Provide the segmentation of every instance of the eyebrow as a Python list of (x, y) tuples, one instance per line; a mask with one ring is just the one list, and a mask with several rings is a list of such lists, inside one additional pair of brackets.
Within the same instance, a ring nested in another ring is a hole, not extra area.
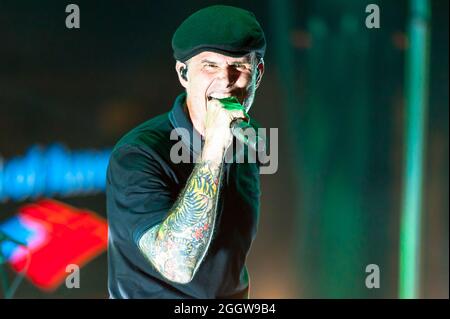
[(218, 64), (217, 62), (212, 61), (205, 59), (204, 59), (200, 62), (203, 63)]
[[(252, 63), (249, 61), (235, 61), (229, 64), (232, 65), (241, 65), (246, 64), (250, 65)], [(202, 62), (200, 63), (206, 63), (213, 64), (217, 65), (219, 63), (205, 59), (204, 59), (200, 61)]]

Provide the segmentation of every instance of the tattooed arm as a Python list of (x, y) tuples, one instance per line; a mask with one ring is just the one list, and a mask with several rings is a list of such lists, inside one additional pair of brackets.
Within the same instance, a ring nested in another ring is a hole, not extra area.
[(209, 98), (204, 125), (205, 143), (201, 157), (201, 162), (195, 166), (184, 188), (174, 205), (169, 212), (168, 217), (161, 223), (149, 229), (141, 238), (138, 246), (145, 256), (162, 276), (172, 281), (180, 283), (189, 283), (193, 278), (206, 254), (211, 241), (215, 225), (217, 201), (218, 201), (222, 167), (225, 151), (231, 143), (233, 138), (230, 128), (230, 122), (235, 118), (244, 118), (243, 110), (226, 110), (218, 100)]
[(180, 283), (187, 283), (191, 281), (206, 253), (212, 238), (216, 216), (216, 207), (220, 184), (223, 154), (219, 154), (221, 160), (203, 160), (195, 166), (188, 180), (184, 189), (169, 213), (168, 217), (161, 223), (149, 229), (141, 238), (139, 242), (139, 247), (144, 256), (149, 260), (159, 273), (169, 280)]

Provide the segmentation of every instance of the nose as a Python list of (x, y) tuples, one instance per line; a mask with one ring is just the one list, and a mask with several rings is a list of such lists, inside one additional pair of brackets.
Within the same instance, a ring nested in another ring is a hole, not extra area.
[(238, 70), (237, 71), (234, 67), (228, 66), (226, 67), (221, 69), (221, 70), (218, 76), (218, 80), (219, 80), (225, 84), (227, 88), (233, 86), (236, 82), (238, 79), (240, 74)]

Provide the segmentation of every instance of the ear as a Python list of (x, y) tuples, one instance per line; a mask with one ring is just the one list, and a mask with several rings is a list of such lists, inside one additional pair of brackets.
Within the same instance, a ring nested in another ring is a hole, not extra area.
[(187, 66), (186, 64), (179, 61), (177, 61), (176, 64), (175, 68), (177, 73), (180, 84), (185, 88), (187, 87), (187, 85), (188, 81), (181, 76), (182, 70), (183, 68), (187, 68)]
[(262, 59), (258, 64), (256, 68), (257, 70), (256, 86), (256, 90), (259, 87), (262, 77), (264, 73), (264, 63)]

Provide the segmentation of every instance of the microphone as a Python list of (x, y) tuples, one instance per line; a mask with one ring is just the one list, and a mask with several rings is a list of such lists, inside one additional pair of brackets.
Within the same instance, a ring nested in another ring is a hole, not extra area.
[[(231, 121), (230, 126), (231, 132), (234, 137), (241, 142), (246, 145), (254, 151), (258, 153), (258, 146), (261, 152), (265, 150), (265, 143), (263, 139), (257, 135), (253, 128), (245, 119), (241, 118), (237, 118)], [(233, 110), (238, 110), (243, 108), (236, 97), (233, 96), (225, 98), (220, 98), (218, 99), (226, 109)], [(245, 134), (246, 129), (251, 129), (254, 134)], [(214, 98), (208, 97), (208, 101)]]
[(246, 145), (252, 149), (253, 151), (258, 152), (258, 145), (262, 145), (259, 147), (260, 151), (265, 151), (265, 144), (263, 139), (255, 134), (246, 135), (245, 132), (246, 129), (250, 128), (254, 130), (252, 126), (248, 124), (243, 118), (238, 118), (233, 120), (230, 124), (231, 131), (233, 136), (238, 140)]

